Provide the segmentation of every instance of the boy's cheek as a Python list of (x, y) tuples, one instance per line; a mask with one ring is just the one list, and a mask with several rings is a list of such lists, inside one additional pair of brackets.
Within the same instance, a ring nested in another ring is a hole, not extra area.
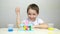
[(34, 16), (35, 19), (37, 16)]

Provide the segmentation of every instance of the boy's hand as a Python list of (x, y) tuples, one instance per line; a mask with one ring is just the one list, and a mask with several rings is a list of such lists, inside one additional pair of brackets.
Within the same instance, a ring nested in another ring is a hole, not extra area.
[(36, 29), (40, 29), (39, 26), (40, 25), (35, 25), (31, 28)]
[(35, 28), (39, 28), (39, 25), (34, 25), (36, 26), (32, 26)]
[(18, 16), (20, 13), (20, 8), (18, 7), (16, 7), (15, 11), (16, 9), (16, 15)]
[(34, 28), (45, 29), (49, 28), (48, 27), (48, 25), (44, 23), (43, 24), (35, 25)]

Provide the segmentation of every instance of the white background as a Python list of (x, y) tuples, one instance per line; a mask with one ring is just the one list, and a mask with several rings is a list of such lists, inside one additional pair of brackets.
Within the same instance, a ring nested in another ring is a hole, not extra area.
[[(59, 25), (60, 27), (60, 14), (59, 16), (60, 12), (60, 6), (59, 2), (60, 0), (0, 0), (0, 27), (7, 27), (7, 24), (13, 23), (11, 24), (16, 24), (16, 16), (15, 9), (18, 5), (20, 8), (20, 16), (21, 20), (28, 18), (27, 17), (27, 13), (26, 13), (28, 5), (32, 3), (34, 3), (38, 5), (40, 9), (40, 12), (39, 17), (43, 19), (46, 23), (54, 23), (55, 24), (54, 27), (59, 28), (60, 28)], [(16, 27), (16, 26), (17, 25), (13, 26)]]

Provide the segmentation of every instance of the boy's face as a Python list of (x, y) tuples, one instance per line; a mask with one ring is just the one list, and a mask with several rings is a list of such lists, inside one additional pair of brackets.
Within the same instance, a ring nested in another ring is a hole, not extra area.
[(36, 18), (38, 15), (36, 11), (37, 10), (29, 9), (28, 12), (28, 18), (32, 20), (36, 19)]

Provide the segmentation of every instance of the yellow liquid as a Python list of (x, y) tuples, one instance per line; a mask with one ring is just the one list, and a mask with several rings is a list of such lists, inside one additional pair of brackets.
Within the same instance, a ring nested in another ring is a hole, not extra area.
[(26, 26), (24, 26), (24, 30), (26, 30)]
[(48, 30), (54, 30), (54, 28), (50, 27), (49, 26)]

